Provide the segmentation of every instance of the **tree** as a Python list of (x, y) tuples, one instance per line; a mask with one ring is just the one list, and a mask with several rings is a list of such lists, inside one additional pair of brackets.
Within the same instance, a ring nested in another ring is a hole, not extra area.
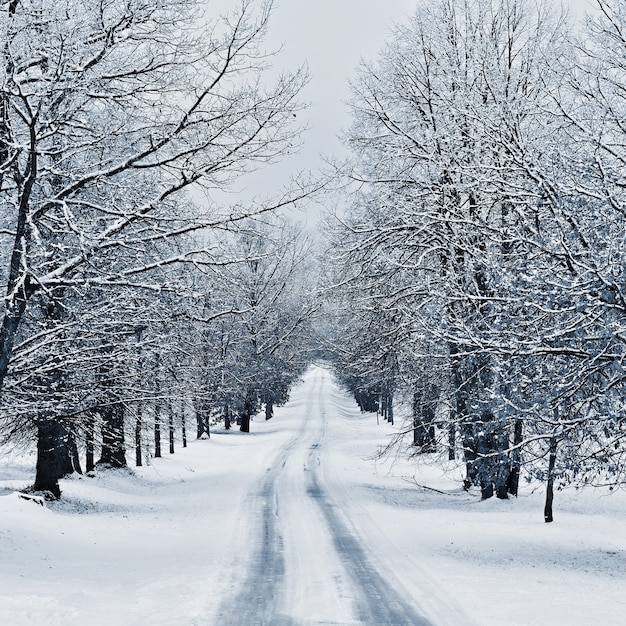
[[(305, 340), (311, 336), (310, 324), (317, 307), (315, 291), (307, 291), (306, 285), (310, 283), (310, 271), (307, 265), (310, 244), (307, 238), (285, 219), (265, 219), (246, 222), (246, 229), (235, 234), (231, 243), (233, 252), (245, 261), (229, 265), (222, 276), (236, 312), (233, 318), (227, 346), (221, 343), (223, 370), (221, 374), (221, 394), (228, 398), (228, 407), (238, 413), (242, 432), (249, 432), (251, 417), (265, 404), (267, 420), (272, 417), (273, 406), (287, 402), (289, 389), (302, 373), (309, 360)], [(220, 332), (223, 338), (223, 325)]]
[[(574, 381), (583, 382), (590, 393), (594, 367), (584, 368), (586, 379), (572, 375), (584, 359), (596, 358), (605, 344), (584, 333), (595, 325), (591, 310), (578, 317), (572, 307), (580, 307), (580, 273), (570, 270), (572, 252), (583, 254), (589, 238), (572, 215), (575, 207), (590, 225), (598, 218), (573, 196), (564, 181), (572, 180), (563, 153), (575, 155), (570, 123), (554, 110), (554, 95), (564, 92), (565, 79), (550, 68), (567, 66), (573, 51), (565, 39), (565, 23), (542, 6), (521, 2), (447, 0), (422, 8), (406, 27), (398, 27), (376, 66), (364, 66), (355, 87), (355, 122), (346, 136), (355, 156), (350, 175), (363, 189), (346, 220), (354, 269), (342, 277), (354, 276), (380, 299), (392, 278), (397, 286), (394, 302), (385, 307), (418, 358), (398, 359), (404, 380), (410, 379), (410, 363), (430, 361), (439, 365), (434, 381), (449, 391), (452, 423), (447, 435), (459, 435), (467, 470), (466, 486), (480, 485), (483, 498), (517, 491), (524, 416), (539, 415), (540, 394), (523, 385), (525, 372), (562, 372), (561, 381), (549, 391), (549, 407), (566, 407), (565, 414), (581, 408)], [(541, 421), (539, 440), (549, 442), (554, 434), (550, 409), (543, 420), (534, 419), (533, 430)], [(433, 377), (420, 378), (418, 366), (412, 379), (421, 380), (417, 395), (427, 394)], [(536, 389), (547, 392), (548, 378), (536, 381)]]
[[(189, 263), (198, 266), (214, 262), (204, 232), (298, 201), (310, 190), (296, 185), (274, 200), (220, 209), (210, 190), (224, 190), (239, 176), (290, 151), (299, 131), (293, 125), (294, 114), (301, 107), (296, 98), (306, 78), (303, 71), (266, 80), (267, 58), (260, 46), (271, 12), (271, 2), (242, 1), (230, 14), (218, 20), (197, 20), (198, 3), (192, 0), (169, 3), (129, 0), (53, 2), (46, 0), (13, 0), (4, 4), (1, 11), (0, 168), (1, 177), (0, 196), (6, 293), (0, 328), (0, 388), (6, 385), (17, 344), (27, 342), (26, 312), (44, 304), (46, 294), (60, 294), (71, 300), (80, 289), (91, 287), (114, 292), (124, 288), (162, 291), (155, 268)], [(123, 424), (122, 405), (114, 399), (107, 405), (111, 424)], [(184, 194), (203, 186), (207, 193), (204, 203), (191, 202)], [(176, 250), (168, 243), (175, 240), (185, 243)]]

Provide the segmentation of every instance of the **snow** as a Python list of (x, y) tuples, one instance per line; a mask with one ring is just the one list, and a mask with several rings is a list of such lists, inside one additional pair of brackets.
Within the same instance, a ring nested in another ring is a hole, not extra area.
[(418, 464), (403, 453), (374, 459), (396, 430), (371, 414), (362, 414), (322, 367), (314, 367), (293, 391), (291, 401), (268, 422), (257, 416), (250, 434), (221, 431), (133, 471), (107, 471), (62, 481), (63, 501), (42, 506), (13, 492), (32, 482), (33, 457), (3, 454), (0, 469), (0, 625), (137, 624), (173, 625), (272, 624), (374, 624), (376, 607), (363, 598), (367, 583), (356, 572), (385, 582), (383, 604), (397, 603), (399, 612), (412, 610), (426, 623), (441, 625), (528, 626), (533, 624), (616, 625), (625, 623), (626, 543), (626, 495), (595, 490), (556, 493), (554, 524), (542, 523), (543, 492), (525, 487), (519, 499), (480, 502), (478, 496), (461, 491), (455, 469), (443, 472), (433, 464)]

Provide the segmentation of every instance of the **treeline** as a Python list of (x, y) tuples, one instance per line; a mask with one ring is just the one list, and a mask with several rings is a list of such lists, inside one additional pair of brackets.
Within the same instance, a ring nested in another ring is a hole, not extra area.
[(272, 2), (242, 0), (227, 16), (210, 18), (197, 0), (106, 0), (11, 0), (0, 7), (0, 276), (5, 286), (0, 325), (0, 443), (38, 444), (35, 488), (59, 497), (59, 476), (101, 464), (116, 467), (146, 462), (146, 454), (160, 456), (164, 447), (174, 452), (174, 431), (185, 446), (187, 437), (209, 435), (211, 423), (237, 421), (246, 432), (251, 416), (264, 405), (268, 419), (308, 362), (304, 343), (315, 304), (312, 290), (306, 291), (308, 242), (278, 214), (315, 192), (315, 185), (295, 181), (272, 198), (242, 204), (232, 201), (241, 177), (290, 153), (300, 139), (294, 120), (302, 106), (297, 97), (307, 78), (302, 71), (272, 75), (263, 43)]
[(411, 432), (416, 453), (438, 451), (444, 461), (455, 458), (465, 463), (465, 488), (479, 487), (483, 497), (517, 495), (521, 472), (548, 482), (545, 521), (552, 521), (552, 490), (556, 483), (618, 485), (624, 482), (626, 295), (626, 202), (624, 173), (626, 164), (626, 1), (596, 0), (594, 13), (579, 28), (552, 3), (521, 0), (438, 0), (421, 4), (408, 24), (396, 27), (376, 63), (362, 65), (353, 84), (353, 124), (345, 134), (352, 156), (345, 168), (347, 210), (335, 222), (330, 249), (335, 252), (326, 276), (332, 297), (329, 307), (338, 323), (326, 333), (333, 344), (336, 371), (367, 411), (400, 396), (412, 409)]

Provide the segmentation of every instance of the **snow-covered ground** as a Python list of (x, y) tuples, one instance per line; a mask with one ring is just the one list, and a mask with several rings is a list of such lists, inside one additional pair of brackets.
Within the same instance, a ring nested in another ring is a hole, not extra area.
[[(204, 625), (408, 623), (442, 625), (521, 625), (616, 626), (626, 623), (626, 495), (593, 491), (556, 493), (554, 524), (542, 523), (542, 492), (524, 492), (516, 500), (483, 502), (459, 489), (458, 477), (398, 456), (372, 460), (393, 433), (393, 427), (370, 414), (362, 414), (322, 367), (312, 368), (272, 421), (254, 420), (251, 434), (223, 431), (131, 472), (106, 472), (62, 482), (63, 501), (42, 507), (11, 492), (32, 482), (32, 456), (0, 458), (0, 625)], [(439, 490), (420, 488), (414, 482)]]

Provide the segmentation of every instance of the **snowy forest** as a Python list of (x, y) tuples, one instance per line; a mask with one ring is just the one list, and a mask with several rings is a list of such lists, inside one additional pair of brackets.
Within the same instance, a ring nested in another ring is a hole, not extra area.
[[(410, 408), (401, 436), (413, 437), (414, 453), (465, 464), (465, 488), (479, 487), (483, 498), (517, 495), (521, 474), (548, 482), (547, 522), (554, 483), (620, 485), (624, 480), (624, 354), (626, 307), (624, 288), (626, 3), (616, 0), (596, 0), (598, 10), (580, 27), (551, 4), (518, 0), (441, 0), (420, 4), (412, 19), (396, 27), (376, 62), (362, 63), (353, 80), (352, 123), (343, 137), (351, 155), (330, 173), (298, 178), (269, 197), (243, 202), (231, 191), (242, 176), (290, 155), (302, 138), (297, 120), (306, 73), (272, 74), (263, 42), (272, 6), (247, 0), (225, 18), (209, 19), (196, 2), (11, 0), (2, 6), (2, 77), (0, 133), (2, 280), (6, 286), (0, 335), (1, 435), (3, 443), (38, 449), (34, 490), (59, 498), (58, 478), (102, 465), (121, 467), (174, 448), (174, 438), (210, 436), (211, 423), (248, 431), (251, 417), (263, 408), (267, 420), (311, 362), (325, 357), (363, 411), (378, 411), (393, 423), (394, 404)], [(316, 236), (296, 224), (287, 210), (324, 192), (323, 201), (330, 210)]]
[(140, 467), (144, 455), (160, 456), (162, 443), (173, 451), (175, 429), (185, 438), (208, 435), (212, 419), (238, 420), (244, 432), (262, 402), (269, 418), (309, 359), (305, 341), (316, 302), (305, 290), (310, 270), (307, 236), (279, 212), (315, 192), (314, 185), (301, 179), (269, 198), (241, 204), (227, 195), (236, 179), (289, 153), (298, 141), (299, 129), (292, 121), (302, 106), (297, 97), (306, 77), (303, 71), (262, 80), (268, 68), (262, 43), (272, 6), (247, 0), (225, 18), (208, 20), (200, 3), (132, 0), (51, 2), (12, 0), (2, 5), (2, 77), (0, 136), (3, 282), (6, 286), (0, 335), (1, 435), (5, 443), (38, 443), (35, 489), (59, 497), (58, 479), (69, 472), (92, 471), (97, 464), (121, 468), (131, 463)]
[(626, 128), (626, 2), (601, 0), (580, 31), (550, 3), (449, 0), (423, 4), (409, 23), (397, 27), (376, 63), (362, 65), (354, 82), (353, 123), (344, 136), (353, 156), (345, 173), (352, 182), (349, 209), (332, 231), (332, 247), (339, 254), (329, 282), (336, 285), (336, 334), (344, 348), (336, 354), (338, 372), (366, 409), (379, 406), (391, 414), (394, 394), (412, 406), (412, 429), (416, 454), (446, 449), (450, 460), (460, 456), (466, 465), (465, 487), (479, 486), (483, 497), (517, 495), (521, 473), (547, 481), (546, 521), (550, 521), (553, 483), (619, 485), (624, 483), (624, 314), (625, 310), (624, 271)]

